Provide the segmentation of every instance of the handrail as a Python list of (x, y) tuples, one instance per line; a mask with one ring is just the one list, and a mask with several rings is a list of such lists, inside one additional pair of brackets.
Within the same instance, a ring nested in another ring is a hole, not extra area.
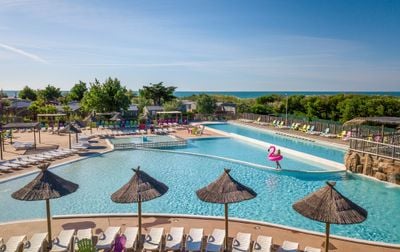
[(351, 150), (367, 154), (375, 155), (378, 157), (384, 157), (389, 158), (395, 160), (400, 160), (400, 145), (391, 144), (373, 141), (365, 139), (355, 138), (350, 138), (349, 141), (349, 150)]

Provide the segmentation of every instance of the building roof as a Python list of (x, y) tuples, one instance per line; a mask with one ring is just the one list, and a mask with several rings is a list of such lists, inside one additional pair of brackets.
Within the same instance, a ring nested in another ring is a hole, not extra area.
[(196, 102), (195, 101), (187, 100), (183, 100), (181, 101), (182, 105), (189, 105), (196, 104)]
[(138, 111), (138, 106), (134, 104), (131, 104), (128, 108), (127, 110), (130, 111)]
[(9, 101), (12, 103), (10, 104), (9, 108), (18, 109), (26, 108), (30, 106), (31, 102), (31, 101), (19, 99), (14, 99)]
[(159, 111), (163, 111), (165, 109), (161, 106), (145, 106), (146, 109), (150, 111), (159, 110)]

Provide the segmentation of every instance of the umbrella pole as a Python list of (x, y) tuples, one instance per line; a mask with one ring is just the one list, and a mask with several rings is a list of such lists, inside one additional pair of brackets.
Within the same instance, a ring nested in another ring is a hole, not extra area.
[(76, 133), (76, 143), (78, 143), (78, 133)]
[(52, 246), (52, 236), (51, 225), (50, 208), (50, 204), (49, 199), (46, 199), (46, 205), (47, 221), (48, 237), (48, 248), (50, 249)]
[(330, 227), (330, 223), (326, 223), (326, 233), (325, 248), (325, 252), (328, 252), (329, 248), (329, 239)]
[(225, 251), (228, 251), (228, 232), (229, 234), (228, 229), (228, 204), (226, 203), (224, 204), (225, 212)]
[(142, 235), (141, 231), (142, 227), (142, 222), (141, 218), (142, 212), (141, 206), (141, 202), (139, 199), (138, 204), (138, 249), (142, 248), (141, 247), (141, 239)]
[(71, 133), (69, 131), (69, 149), (71, 149)]

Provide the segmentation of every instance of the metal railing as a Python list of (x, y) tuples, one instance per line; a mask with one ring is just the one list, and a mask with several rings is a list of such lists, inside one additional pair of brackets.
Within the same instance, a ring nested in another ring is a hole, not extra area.
[(179, 139), (179, 140), (170, 141), (158, 142), (152, 142), (132, 143), (115, 143), (114, 145), (114, 149), (128, 149), (147, 148), (168, 148), (173, 147), (186, 146), (187, 145), (187, 141), (183, 139)]
[(400, 160), (400, 145), (378, 142), (365, 139), (355, 138), (350, 138), (349, 141), (349, 149), (355, 151), (367, 154), (375, 155), (379, 157), (383, 157), (396, 160)]

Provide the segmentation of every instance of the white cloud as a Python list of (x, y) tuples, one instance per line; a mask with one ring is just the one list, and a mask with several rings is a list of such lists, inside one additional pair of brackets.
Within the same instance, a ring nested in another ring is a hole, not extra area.
[(0, 48), (2, 48), (6, 50), (23, 56), (35, 61), (42, 63), (48, 63), (47, 61), (40, 57), (34, 54), (30, 53), (27, 52), (17, 48), (4, 44), (0, 43)]

